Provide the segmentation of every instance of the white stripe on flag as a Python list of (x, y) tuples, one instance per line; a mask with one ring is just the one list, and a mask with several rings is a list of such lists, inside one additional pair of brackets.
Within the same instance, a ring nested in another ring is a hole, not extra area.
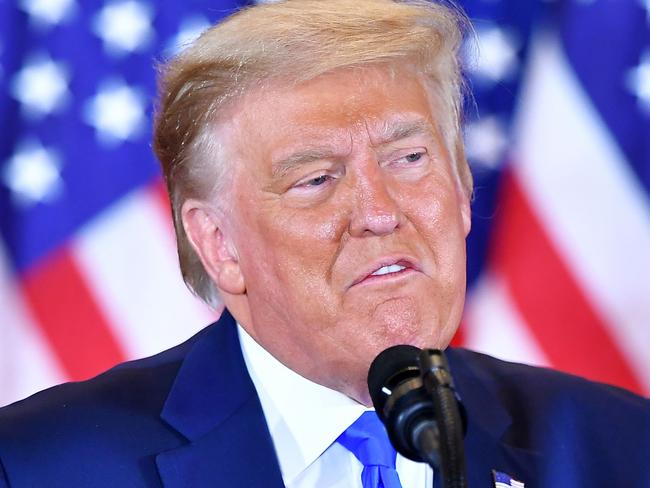
[(531, 65), (521, 98), (523, 102), (515, 125), (518, 129), (515, 144), (516, 175), (548, 232), (572, 273), (590, 298), (591, 303), (610, 327), (610, 331), (639, 375), (646, 388), (650, 391), (650, 355), (647, 350), (650, 343), (650, 301), (647, 294), (650, 289), (650, 201), (588, 98), (581, 89), (556, 40), (543, 37), (533, 44), (538, 48), (531, 55)]
[(530, 333), (525, 321), (520, 316), (510, 298), (507, 288), (498, 274), (488, 271), (483, 273), (479, 281), (472, 289), (465, 312), (463, 346), (506, 360), (542, 366), (547, 366), (549, 362), (535, 339)]
[(170, 224), (151, 191), (138, 191), (125, 198), (86, 227), (73, 244), (73, 256), (88, 281), (98, 303), (106, 315), (128, 357), (140, 357), (153, 354), (181, 342), (214, 319), (206, 307), (185, 288), (179, 270)]
[(65, 377), (34, 320), (30, 316), (8, 268), (4, 251), (0, 242), (0, 398), (0, 406), (13, 402), (35, 392), (63, 381)]

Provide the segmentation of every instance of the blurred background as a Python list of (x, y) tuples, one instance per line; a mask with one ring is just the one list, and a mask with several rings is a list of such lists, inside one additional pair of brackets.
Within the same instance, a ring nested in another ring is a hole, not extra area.
[[(475, 96), (467, 100), (465, 138), (475, 180), (473, 227), (468, 243), (468, 300), (464, 321), (454, 343), (512, 360), (553, 367), (650, 395), (650, 0), (468, 0), (459, 2), (473, 22), (478, 46), (466, 48), (468, 83)], [(156, 64), (174, 55), (205, 28), (246, 2), (219, 0), (163, 1), (131, 0), (0, 0), (0, 406), (56, 383), (87, 378), (123, 360), (150, 355), (184, 340), (217, 317), (184, 288), (178, 269), (168, 205), (150, 145)]]

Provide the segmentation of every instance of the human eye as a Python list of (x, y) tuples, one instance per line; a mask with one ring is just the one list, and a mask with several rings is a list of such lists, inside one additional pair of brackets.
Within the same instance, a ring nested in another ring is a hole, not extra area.
[(329, 186), (334, 178), (330, 173), (317, 173), (314, 175), (308, 176), (299, 180), (291, 186), (290, 190), (294, 192), (305, 193), (310, 193), (320, 191)]
[(324, 174), (316, 177), (311, 178), (302, 182), (298, 184), (298, 186), (307, 187), (313, 187), (320, 186), (332, 179), (329, 175)]
[(420, 150), (416, 151), (410, 152), (396, 159), (397, 164), (411, 164), (416, 163), (422, 160), (426, 156), (426, 151), (421, 151)]
[(409, 144), (397, 149), (386, 155), (381, 164), (386, 170), (396, 175), (400, 175), (406, 178), (414, 178), (428, 173), (431, 168), (431, 159), (427, 147), (422, 145)]
[(295, 177), (288, 186), (286, 191), (288, 196), (310, 199), (314, 198), (319, 199), (327, 197), (335, 187), (336, 183), (344, 174), (344, 168), (339, 165), (328, 165), (325, 167), (305, 168), (305, 172)]

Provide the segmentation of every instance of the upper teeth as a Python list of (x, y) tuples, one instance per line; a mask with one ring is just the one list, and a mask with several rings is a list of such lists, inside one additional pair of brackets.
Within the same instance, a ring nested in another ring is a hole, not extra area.
[(405, 266), (403, 266), (396, 264), (392, 264), (394, 265), (385, 266), (380, 268), (374, 272), (373, 271), (372, 275), (377, 276), (401, 271), (401, 270), (405, 269)]

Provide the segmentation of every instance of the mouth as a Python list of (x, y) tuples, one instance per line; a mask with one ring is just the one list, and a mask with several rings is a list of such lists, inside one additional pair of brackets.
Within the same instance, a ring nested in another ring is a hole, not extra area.
[(356, 278), (350, 287), (374, 283), (387, 282), (402, 278), (419, 270), (412, 260), (404, 258), (392, 259), (384, 259), (370, 266)]
[(397, 273), (407, 268), (408, 267), (398, 264), (391, 264), (393, 265), (383, 266), (375, 271), (369, 276), (382, 276), (388, 274)]

